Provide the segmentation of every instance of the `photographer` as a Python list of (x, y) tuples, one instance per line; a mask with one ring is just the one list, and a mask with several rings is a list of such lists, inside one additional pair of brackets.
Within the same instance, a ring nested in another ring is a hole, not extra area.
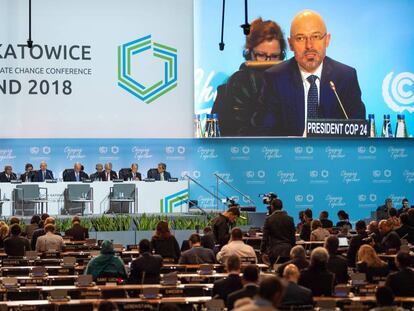
[(290, 250), (295, 244), (295, 230), (293, 218), (288, 215), (285, 211), (282, 211), (283, 203), (281, 200), (276, 198), (271, 201), (271, 208), (274, 212), (266, 218), (263, 230), (263, 237), (261, 247), (261, 251), (264, 262), (268, 262), (272, 265), (276, 262), (283, 262), (289, 260)]

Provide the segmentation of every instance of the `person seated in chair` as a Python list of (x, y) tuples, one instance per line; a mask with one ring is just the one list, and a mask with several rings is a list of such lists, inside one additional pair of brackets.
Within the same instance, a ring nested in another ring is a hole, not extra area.
[(150, 169), (148, 172), (147, 178), (154, 179), (158, 181), (168, 181), (170, 178), (171, 180), (171, 174), (167, 171), (166, 170), (167, 167), (165, 163), (159, 163), (157, 167), (157, 169)]
[(298, 268), (293, 264), (288, 264), (283, 271), (283, 278), (287, 281), (287, 285), (281, 304), (283, 306), (290, 306), (304, 305), (313, 306), (313, 300), (312, 291), (309, 289), (304, 287), (297, 284), (300, 277), (300, 273)]
[(412, 262), (410, 254), (408, 252), (400, 251), (395, 258), (395, 262), (397, 267), (399, 271), (388, 275), (386, 282), (386, 286), (390, 287), (396, 296), (413, 297), (414, 295), (414, 271), (410, 267)]
[(16, 174), (12, 172), (12, 166), (10, 165), (5, 165), (4, 170), (1, 174), (0, 172), (0, 182), (10, 182), (13, 180), (17, 180), (17, 178)]
[(9, 227), (10, 233), (10, 237), (6, 238), (4, 241), (4, 247), (5, 253), (9, 256), (17, 256), (21, 257), (24, 256), (26, 251), (30, 251), (30, 244), (28, 239), (20, 236), (21, 232), (21, 228), (19, 224), (14, 224)]
[(233, 310), (235, 302), (240, 299), (247, 297), (252, 298), (256, 295), (258, 291), (258, 287), (259, 277), (260, 271), (257, 265), (249, 265), (244, 268), (243, 273), (242, 280), (243, 288), (232, 293), (228, 295), (227, 300), (227, 306), (228, 310)]
[(103, 176), (103, 165), (101, 163), (97, 163), (95, 167), (96, 171), (96, 172), (90, 175), (90, 179), (93, 181), (102, 181), (104, 177)]
[(103, 180), (106, 181), (111, 181), (115, 179), (118, 179), (117, 173), (116, 172), (112, 170), (112, 163), (109, 162), (105, 164), (105, 170), (103, 176)]
[(47, 163), (44, 161), (43, 160), (40, 164), (40, 170), (36, 171), (34, 175), (33, 181), (36, 182), (43, 182), (46, 180), (53, 180), (54, 178), (53, 173), (52, 171), (47, 169)]
[(128, 172), (124, 177), (124, 178), (125, 181), (129, 180), (136, 181), (141, 181), (142, 179), (141, 173), (138, 172), (138, 165), (137, 163), (133, 163), (131, 166), (131, 168)]
[(257, 257), (255, 251), (252, 246), (245, 244), (243, 240), (243, 235), (241, 229), (236, 227), (231, 230), (231, 238), (228, 244), (222, 247), (222, 249), (218, 252), (216, 257), (218, 262), (224, 263), (230, 255), (236, 255), (242, 258), (253, 258), (257, 263)]
[(82, 170), (82, 166), (81, 163), (77, 162), (74, 164), (74, 168), (73, 171), (69, 171), (64, 177), (64, 181), (71, 182), (80, 182), (84, 180), (89, 178), (87, 174)]
[(240, 274), (241, 264), (240, 258), (236, 255), (231, 255), (227, 260), (225, 264), (228, 275), (227, 277), (215, 281), (213, 287), (212, 293), (212, 297), (224, 300), (226, 302), (229, 294), (235, 292), (243, 287), (242, 281), (239, 275)]
[(44, 226), (44, 228), (45, 234), (39, 237), (38, 238), (36, 244), (36, 251), (39, 252), (45, 252), (53, 250), (59, 252), (63, 250), (64, 244), (63, 238), (59, 235), (55, 235), (55, 225), (54, 225), (50, 223)]
[(131, 262), (131, 271), (129, 281), (129, 283), (140, 284), (156, 284), (160, 283), (160, 271), (163, 264), (163, 260), (161, 256), (151, 254), (150, 249), (150, 240), (144, 239), (139, 242), (139, 250), (140, 256)]
[(91, 259), (88, 264), (85, 270), (84, 275), (91, 275), (94, 281), (101, 277), (106, 277), (126, 279), (127, 275), (124, 263), (119, 257), (115, 255), (112, 241), (105, 240), (101, 246), (100, 255)]
[(80, 223), (80, 217), (76, 216), (75, 215), (72, 219), (72, 227), (69, 229), (65, 231), (65, 236), (70, 236), (72, 241), (83, 241), (89, 238), (89, 233), (87, 228), (83, 227)]
[(180, 257), (180, 248), (176, 239), (171, 233), (167, 221), (161, 221), (157, 224), (156, 231), (151, 240), (151, 249), (157, 254), (161, 255), (164, 259), (167, 258), (172, 259), (176, 263)]
[(201, 239), (199, 235), (195, 233), (190, 236), (189, 242), (191, 249), (184, 251), (181, 255), (179, 262), (179, 264), (215, 264), (215, 257), (214, 253), (211, 249), (202, 247), (201, 244)]
[(31, 163), (27, 163), (25, 166), (25, 171), (24, 173), (20, 175), (20, 180), (23, 182), (33, 182), (34, 180), (35, 171), (34, 173), (33, 170), (33, 166)]

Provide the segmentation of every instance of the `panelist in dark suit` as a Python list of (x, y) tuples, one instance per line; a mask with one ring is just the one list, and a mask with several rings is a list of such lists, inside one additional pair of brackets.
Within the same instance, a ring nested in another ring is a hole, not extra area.
[(96, 172), (90, 175), (90, 179), (93, 181), (102, 181), (104, 177), (102, 176), (104, 175), (103, 170), (103, 165), (101, 163), (97, 163), (95, 167), (96, 168)]
[(103, 181), (110, 181), (118, 178), (117, 174), (116, 172), (112, 170), (112, 163), (109, 162), (105, 164), (105, 169), (103, 173)]
[(168, 181), (171, 177), (170, 173), (166, 171), (166, 164), (164, 163), (159, 163), (157, 169), (151, 169), (148, 171), (147, 178), (156, 179), (154, 180), (163, 181)]
[(261, 96), (261, 104), (252, 120), (255, 125), (262, 128), (265, 135), (274, 136), (304, 136), (306, 119), (342, 119), (346, 118), (334, 93), (330, 86), (330, 80), (335, 84), (337, 92), (347, 114), (350, 119), (365, 119), (365, 107), (361, 99), (361, 93), (355, 69), (334, 60), (326, 56), (326, 49), (329, 44), (331, 36), (327, 31), (323, 18), (317, 12), (306, 10), (297, 14), (291, 25), (290, 36), (288, 40), (290, 48), (294, 53), (294, 58), (268, 69), (264, 74), (264, 84)]
[(16, 180), (17, 178), (16, 174), (12, 172), (12, 166), (10, 165), (5, 165), (4, 170), (1, 174), (0, 172), (0, 182), (9, 182), (12, 180)]
[(148, 239), (144, 239), (139, 242), (139, 246), (140, 256), (132, 261), (131, 266), (131, 270), (129, 282), (137, 284), (156, 284), (160, 282), (160, 270), (163, 264), (163, 258), (159, 255), (155, 255), (151, 254), (150, 249), (150, 243)]
[(27, 163), (25, 166), (25, 171), (24, 173), (20, 175), (20, 180), (23, 182), (32, 182), (34, 179), (35, 172), (33, 172), (33, 165), (31, 163)]
[(33, 181), (38, 182), (43, 182), (46, 180), (54, 179), (52, 171), (47, 169), (47, 163), (44, 161), (43, 160), (40, 164), (40, 170), (36, 171), (34, 176)]
[(131, 166), (131, 168), (124, 177), (124, 179), (125, 181), (130, 180), (137, 181), (141, 181), (142, 179), (141, 173), (138, 172), (138, 164), (134, 163)]
[(64, 181), (71, 182), (79, 182), (89, 178), (87, 174), (83, 171), (81, 170), (82, 166), (79, 162), (78, 162), (74, 164), (74, 169), (68, 172), (64, 177)]

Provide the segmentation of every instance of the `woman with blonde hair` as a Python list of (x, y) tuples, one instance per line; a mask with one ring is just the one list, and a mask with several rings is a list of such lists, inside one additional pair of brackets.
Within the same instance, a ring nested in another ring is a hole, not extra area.
[(368, 282), (373, 283), (377, 282), (388, 275), (389, 271), (389, 267), (385, 262), (380, 259), (375, 250), (371, 245), (366, 244), (361, 246), (358, 252), (358, 260), (356, 268), (359, 273), (365, 273)]
[(0, 248), (4, 248), (4, 240), (8, 237), (9, 233), (9, 229), (8, 225), (4, 222), (0, 222)]

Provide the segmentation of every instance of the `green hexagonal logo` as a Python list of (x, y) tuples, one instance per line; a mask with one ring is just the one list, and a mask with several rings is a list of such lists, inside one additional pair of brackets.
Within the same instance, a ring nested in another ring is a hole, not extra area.
[[(148, 104), (153, 102), (176, 87), (177, 85), (177, 49), (161, 44), (152, 41), (151, 34), (118, 46), (117, 56), (118, 60), (118, 85), (122, 88), (142, 101)], [(152, 56), (164, 63), (164, 71), (163, 76), (158, 78), (156, 82), (151, 85), (145, 85), (132, 76), (132, 58), (148, 50), (152, 50)]]

